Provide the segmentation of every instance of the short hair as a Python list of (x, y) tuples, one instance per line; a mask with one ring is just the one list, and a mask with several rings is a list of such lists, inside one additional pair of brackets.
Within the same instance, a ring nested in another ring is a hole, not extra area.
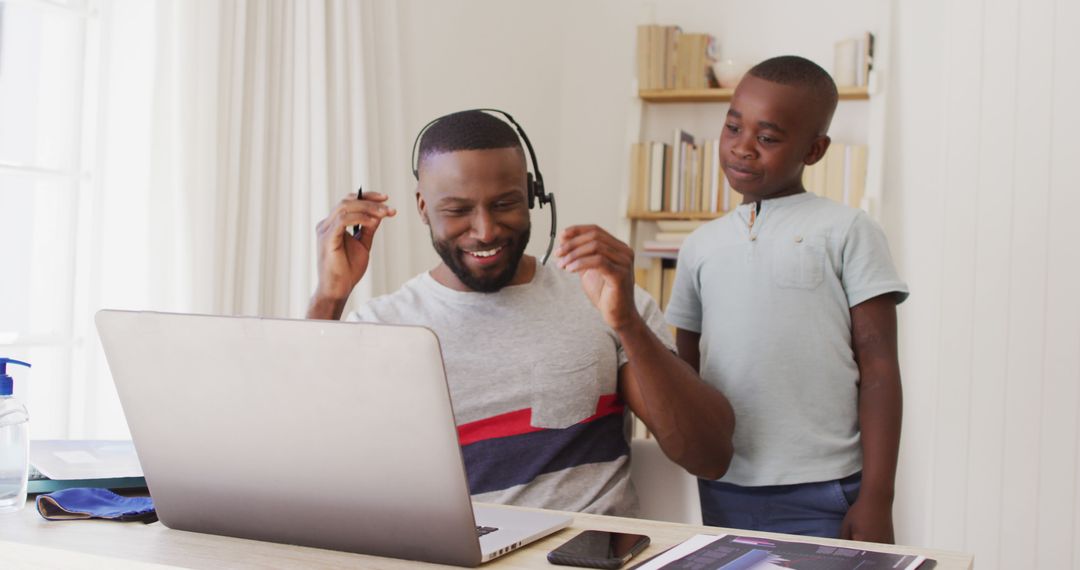
[(506, 122), (481, 110), (469, 110), (450, 114), (440, 118), (423, 133), (419, 145), (417, 160), (417, 171), (426, 158), (434, 155), (463, 150), (479, 150), (509, 148), (521, 148), (521, 142), (515, 130)]
[(785, 55), (771, 58), (763, 61), (752, 67), (747, 73), (748, 75), (779, 84), (807, 89), (825, 107), (822, 109), (824, 122), (823, 129), (827, 129), (838, 102), (838, 91), (834, 81), (827, 71), (815, 63), (803, 57), (792, 55)]

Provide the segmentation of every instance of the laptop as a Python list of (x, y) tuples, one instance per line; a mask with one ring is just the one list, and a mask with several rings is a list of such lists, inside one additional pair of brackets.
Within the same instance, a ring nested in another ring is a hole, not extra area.
[(495, 506), (474, 506), (469, 494), (439, 343), (431, 329), (413, 326), (102, 310), (94, 319), (159, 519), (169, 528), (383, 556), (472, 567), (571, 525), (572, 518), (561, 514)]

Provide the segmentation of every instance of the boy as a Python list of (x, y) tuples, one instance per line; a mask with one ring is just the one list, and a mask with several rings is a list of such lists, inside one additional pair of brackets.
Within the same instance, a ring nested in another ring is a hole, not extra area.
[(897, 354), (895, 306), (909, 294), (892, 265), (884, 233), (865, 213), (805, 192), (801, 182), (803, 167), (821, 160), (829, 145), (828, 129), (838, 98), (834, 82), (818, 65), (797, 56), (768, 59), (751, 69), (735, 91), (720, 139), (721, 166), (732, 187), (744, 196), (736, 211), (694, 231), (680, 251), (676, 279), (666, 318), (677, 328), (677, 346), (681, 357), (728, 397), (735, 411), (734, 456), (727, 474), (721, 480), (698, 480), (704, 523), (720, 526), (892, 543), (892, 505), (901, 419), (901, 390)]

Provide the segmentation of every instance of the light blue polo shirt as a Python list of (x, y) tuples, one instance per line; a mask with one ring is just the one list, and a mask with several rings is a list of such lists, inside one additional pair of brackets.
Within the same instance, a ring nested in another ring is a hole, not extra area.
[(896, 273), (882, 229), (864, 212), (809, 193), (763, 201), (751, 229), (749, 221), (752, 204), (740, 205), (734, 212), (700, 227), (687, 238), (679, 253), (676, 279), (666, 315), (669, 323), (684, 330), (701, 333), (701, 377), (727, 395), (735, 411), (734, 458), (722, 481), (744, 486), (780, 485), (832, 480), (859, 472), (862, 462), (857, 416), (859, 371), (853, 356), (850, 308), (876, 296), (894, 292), (898, 303), (907, 298), (908, 288)]

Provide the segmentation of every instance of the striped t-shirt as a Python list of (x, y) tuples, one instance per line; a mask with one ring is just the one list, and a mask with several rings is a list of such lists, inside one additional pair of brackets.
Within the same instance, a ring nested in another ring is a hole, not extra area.
[[(625, 404), (617, 393), (617, 370), (627, 360), (617, 337), (584, 294), (577, 276), (539, 264), (531, 283), (507, 287), (495, 293), (458, 292), (437, 283), (427, 272), (415, 277), (396, 292), (374, 299), (349, 315), (349, 319), (431, 327), (440, 339), (471, 494), (476, 501), (625, 516), (636, 513), (637, 500), (629, 479), (629, 451)], [(639, 289), (634, 293), (638, 308), (650, 326), (668, 347), (674, 346), (662, 316), (653, 299)]]

